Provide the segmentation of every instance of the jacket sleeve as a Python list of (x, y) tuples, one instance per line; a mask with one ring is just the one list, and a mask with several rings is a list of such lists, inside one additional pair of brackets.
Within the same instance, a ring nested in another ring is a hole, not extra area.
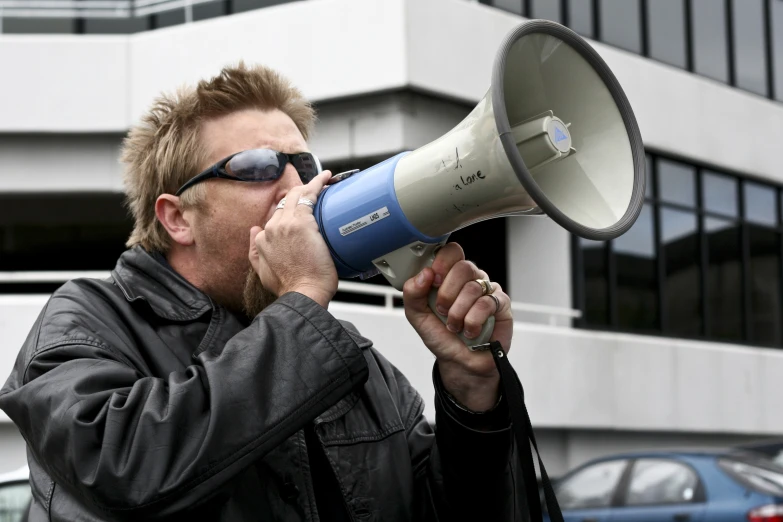
[(417, 518), (421, 520), (473, 520), (510, 522), (522, 520), (519, 491), (517, 492), (515, 460), (516, 456), (507, 405), (504, 399), (489, 413), (473, 414), (460, 410), (447, 397), (435, 362), (433, 373), (435, 393), (435, 427), (423, 415), (421, 401), (412, 404), (416, 404), (409, 430), (408, 439), (416, 474)]
[(138, 520), (164, 517), (185, 508), (191, 508), (216, 492), (249, 465), (259, 459), (368, 378), (367, 364), (360, 349), (338, 321), (319, 305), (301, 294), (291, 293), (281, 297), (219, 351), (203, 351), (195, 364), (166, 378), (145, 377), (115, 348), (85, 333), (35, 348), (34, 356), (16, 368), (0, 394), (0, 406), (18, 426), (30, 449), (55, 480), (115, 518)]

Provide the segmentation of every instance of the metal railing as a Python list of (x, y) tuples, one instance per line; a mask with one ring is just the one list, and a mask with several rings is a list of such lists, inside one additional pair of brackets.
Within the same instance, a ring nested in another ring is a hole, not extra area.
[[(109, 271), (10, 271), (8, 272), (0, 272), (0, 284), (34, 284), (63, 283), (69, 280), (79, 278), (87, 278), (104, 279), (110, 277)], [(352, 282), (348, 281), (339, 281), (338, 291), (346, 293), (384, 297), (384, 308), (390, 310), (398, 308), (395, 304), (395, 298), (402, 299), (402, 293), (394, 288), (386, 286)], [(576, 319), (581, 317), (582, 312), (574, 309), (531, 303), (511, 302), (512, 312), (547, 316), (549, 325), (556, 325), (558, 318)]]
[(2, 33), (2, 21), (3, 17), (26, 18), (100, 18), (109, 19), (142, 17), (184, 8), (186, 24), (193, 21), (193, 5), (222, 2), (224, 0), (0, 0), (0, 33)]

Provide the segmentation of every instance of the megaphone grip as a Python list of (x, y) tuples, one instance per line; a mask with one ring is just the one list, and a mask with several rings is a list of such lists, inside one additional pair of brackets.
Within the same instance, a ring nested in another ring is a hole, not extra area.
[[(464, 336), (462, 332), (456, 334), (471, 351), (475, 351), (474, 347), (488, 343), (491, 335), (494, 329), (495, 319), (492, 315), (484, 324), (478, 336), (470, 339)], [(438, 290), (434, 288), (429, 292), (428, 299), (428, 303), (430, 308), (437, 317), (445, 324), (447, 323), (448, 317), (438, 313), (436, 309), (436, 305)]]

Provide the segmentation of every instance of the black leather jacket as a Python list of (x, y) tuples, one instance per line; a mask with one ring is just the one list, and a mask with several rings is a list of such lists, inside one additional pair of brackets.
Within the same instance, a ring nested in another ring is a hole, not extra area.
[(27, 442), (34, 502), (30, 514), (31, 521), (178, 520), (243, 520), (307, 521), (318, 520), (302, 427), (314, 421), (317, 434), (338, 479), (349, 514), (356, 521), (459, 520), (515, 520), (519, 516), (509, 425), (504, 404), (489, 414), (473, 416), (456, 408), (445, 396), (436, 377), (436, 433), (422, 415), (423, 401), (406, 379), (349, 324), (341, 322), (312, 300), (298, 293), (285, 294), (248, 324), (224, 310), (160, 261), (138, 247), (123, 254), (109, 280), (74, 279), (55, 292), (37, 320), (0, 395), (0, 406), (16, 424)]

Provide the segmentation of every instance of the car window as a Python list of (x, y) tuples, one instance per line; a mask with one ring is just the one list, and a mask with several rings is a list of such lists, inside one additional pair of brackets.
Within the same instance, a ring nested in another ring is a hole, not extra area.
[(610, 505), (618, 483), (627, 464), (627, 460), (616, 460), (593, 464), (578, 471), (559, 482), (556, 488), (556, 496), (562, 510), (596, 508), (606, 507)]
[(698, 476), (690, 466), (676, 461), (659, 459), (639, 459), (634, 465), (631, 474), (626, 501), (626, 505), (632, 506), (686, 503), (696, 501), (696, 495), (699, 482)]
[(13, 483), (0, 485), (0, 522), (21, 522), (31, 497), (31, 489), (26, 481), (21, 483)]
[(752, 461), (748, 459), (743, 460), (731, 458), (726, 458), (719, 461), (720, 467), (739, 483), (744, 486), (761, 493), (779, 496), (783, 496), (783, 469), (779, 468), (770, 461), (766, 462), (759, 460)]

